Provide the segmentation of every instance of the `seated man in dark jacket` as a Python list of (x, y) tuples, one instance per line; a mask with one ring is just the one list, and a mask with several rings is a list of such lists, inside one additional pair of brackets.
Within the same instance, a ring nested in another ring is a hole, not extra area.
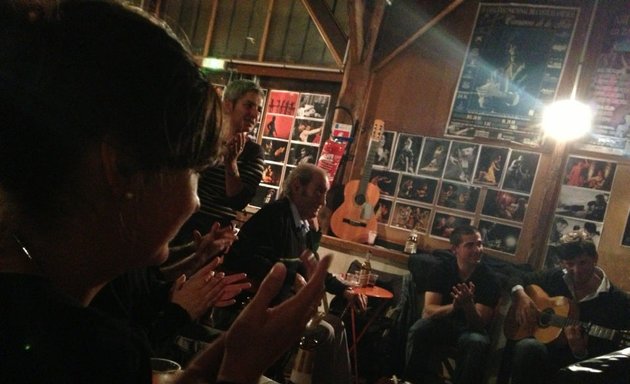
[[(558, 382), (555, 376), (559, 369), (575, 362), (614, 351), (620, 348), (620, 338), (609, 340), (606, 333), (599, 332), (603, 327), (614, 329), (628, 329), (630, 325), (630, 302), (627, 295), (612, 284), (602, 269), (597, 266), (598, 254), (589, 234), (583, 231), (575, 231), (561, 237), (558, 252), (561, 266), (527, 275), (512, 290), (516, 326), (527, 329), (528, 325), (537, 324), (539, 315), (537, 305), (541, 303), (541, 298), (563, 296), (577, 305), (580, 321), (594, 326), (568, 325), (562, 329), (566, 341), (557, 340), (549, 341), (547, 345), (533, 337), (522, 338), (512, 346), (507, 346), (504, 361), (511, 362), (511, 379), (513, 384), (526, 383), (554, 383)], [(544, 291), (543, 295), (530, 288), (527, 293), (522, 287), (534, 284)]]
[[(282, 302), (305, 284), (305, 267), (299, 257), (306, 248), (316, 252), (321, 236), (317, 224), (317, 213), (324, 204), (329, 185), (325, 171), (311, 164), (303, 164), (295, 168), (286, 179), (283, 188), (283, 197), (276, 201), (266, 205), (248, 220), (239, 231), (238, 239), (225, 259), (224, 266), (230, 271), (247, 273), (255, 287), (269, 271), (275, 262), (283, 262), (287, 267), (288, 271), (284, 286), (276, 300)], [(349, 361), (345, 331), (339, 319), (330, 315), (325, 318), (328, 335), (320, 348), (331, 348), (318, 354), (312, 380), (316, 383), (348, 383), (350, 379), (349, 372)], [(326, 283), (327, 292), (337, 295), (343, 295), (346, 299), (353, 300), (357, 295), (346, 285), (329, 274)]]

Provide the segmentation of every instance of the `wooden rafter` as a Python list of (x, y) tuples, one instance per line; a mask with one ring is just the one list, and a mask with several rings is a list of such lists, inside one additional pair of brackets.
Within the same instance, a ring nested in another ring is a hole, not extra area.
[(348, 39), (335, 20), (333, 15), (330, 10), (324, 2), (320, 0), (302, 0), (302, 2), (332, 55), (339, 68), (343, 66), (344, 54), (348, 43)]
[(399, 54), (412, 44), (415, 41), (423, 35), (445, 17), (453, 11), (466, 0), (454, 0), (448, 5), (434, 17), (425, 24), (419, 29), (407, 40), (386, 57), (374, 67), (374, 70), (377, 71), (383, 67)]

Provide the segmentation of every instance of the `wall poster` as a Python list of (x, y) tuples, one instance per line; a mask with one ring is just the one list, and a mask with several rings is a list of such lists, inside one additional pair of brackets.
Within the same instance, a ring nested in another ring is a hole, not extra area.
[(543, 140), (540, 125), (543, 105), (553, 102), (569, 49), (579, 12), (577, 8), (513, 4), (480, 4), (475, 25), (457, 87), (446, 129), (445, 135), (452, 137), (481, 137), (539, 146)]
[(592, 132), (578, 142), (577, 146), (583, 149), (618, 155), (630, 155), (630, 11), (627, 7), (623, 12), (615, 12), (607, 24), (607, 34), (602, 43), (597, 62), (590, 84), (588, 97), (595, 112)]

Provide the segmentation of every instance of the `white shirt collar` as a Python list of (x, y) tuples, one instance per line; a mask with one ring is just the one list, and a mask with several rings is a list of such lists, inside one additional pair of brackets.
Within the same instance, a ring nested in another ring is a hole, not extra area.
[(296, 206), (291, 200), (292, 199), (288, 199), (289, 201), (292, 214), (296, 228), (301, 229), (299, 228), (304, 228), (304, 232), (308, 232), (310, 228), (309, 225), (308, 221), (306, 220), (301, 219), (300, 215)]
[[(580, 302), (591, 300), (599, 296), (600, 293), (608, 292), (611, 287), (610, 281), (604, 271), (600, 268), (596, 266), (596, 271), (594, 272), (601, 277), (601, 280), (597, 290), (581, 299)], [(563, 278), (566, 284), (575, 298), (575, 293), (573, 290), (573, 282), (566, 269), (563, 269), (564, 274)]]

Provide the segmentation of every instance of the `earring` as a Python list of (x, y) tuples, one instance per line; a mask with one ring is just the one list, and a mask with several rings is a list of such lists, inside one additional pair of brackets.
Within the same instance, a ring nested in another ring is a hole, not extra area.
[(134, 194), (131, 192), (126, 192), (124, 196), (126, 200), (132, 200), (134, 198)]

